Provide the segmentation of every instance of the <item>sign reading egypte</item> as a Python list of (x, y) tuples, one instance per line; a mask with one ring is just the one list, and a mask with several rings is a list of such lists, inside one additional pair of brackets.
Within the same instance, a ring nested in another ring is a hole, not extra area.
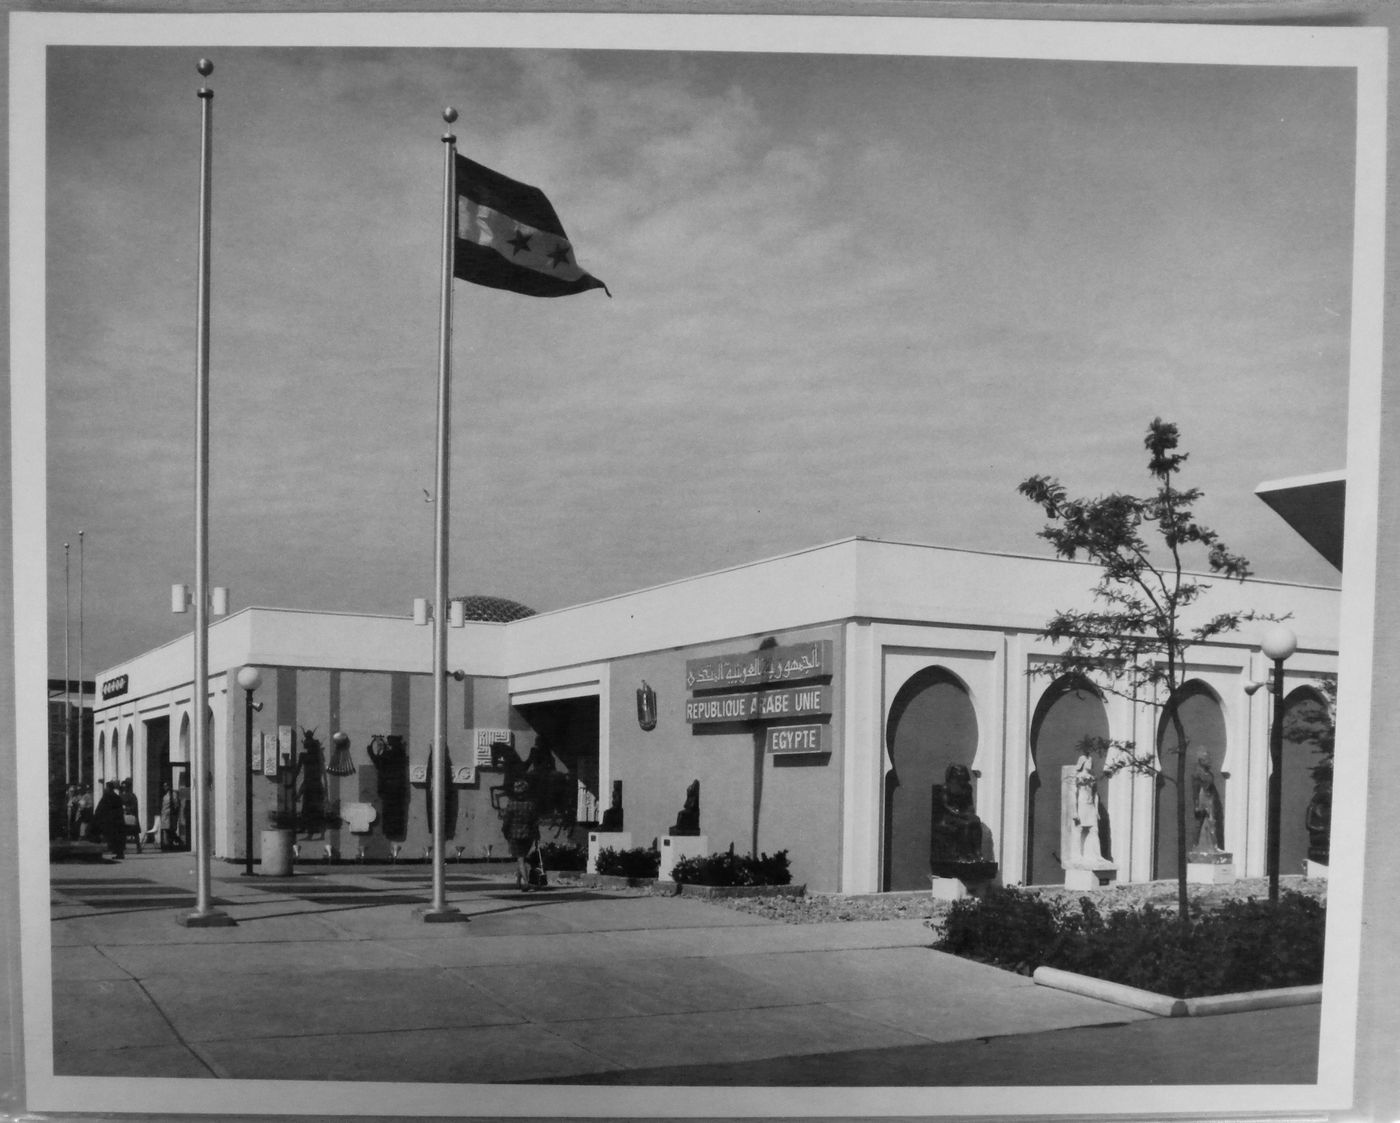
[(770, 727), (767, 731), (765, 751), (770, 754), (787, 754), (826, 753), (830, 752), (830, 726), (822, 724), (792, 725)]
[(803, 681), (832, 675), (832, 640), (821, 640), (797, 645), (781, 646), (745, 653), (686, 660), (686, 689), (691, 690), (709, 690), (774, 683)]
[(691, 724), (781, 719), (791, 717), (829, 715), (831, 711), (831, 686), (823, 684), (812, 686), (734, 694), (708, 696), (687, 700), (685, 704), (685, 720)]

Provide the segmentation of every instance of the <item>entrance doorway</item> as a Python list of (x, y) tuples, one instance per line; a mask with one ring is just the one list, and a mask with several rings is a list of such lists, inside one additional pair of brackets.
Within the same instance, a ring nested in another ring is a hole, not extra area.
[(161, 801), (161, 785), (170, 781), (170, 719), (167, 715), (145, 721), (144, 742), (145, 746), (144, 791), (138, 794), (144, 820), (142, 828), (149, 826), (152, 819), (159, 816)]
[[(576, 823), (597, 821), (609, 804), (599, 791), (600, 707), (597, 695), (519, 705), (516, 710), (529, 724), (533, 732), (524, 734), (524, 740), (542, 745), (547, 754), (535, 753), (535, 764), (548, 770), (543, 792), (545, 817), (560, 837), (571, 833)], [(527, 743), (517, 748), (522, 763), (530, 763), (532, 744)]]

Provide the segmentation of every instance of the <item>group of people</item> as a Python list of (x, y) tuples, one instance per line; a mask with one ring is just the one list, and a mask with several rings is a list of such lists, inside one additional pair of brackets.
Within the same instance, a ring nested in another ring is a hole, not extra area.
[[(83, 840), (103, 844), (105, 856), (114, 860), (123, 860), (128, 836), (134, 837), (139, 851), (143, 835), (139, 803), (131, 777), (119, 782), (105, 781), (95, 804), (92, 792), (77, 785), (69, 786), (67, 793), (67, 827), (69, 840)], [(166, 781), (161, 787), (158, 845), (161, 850), (186, 848), (188, 833), (188, 817), (187, 800)]]

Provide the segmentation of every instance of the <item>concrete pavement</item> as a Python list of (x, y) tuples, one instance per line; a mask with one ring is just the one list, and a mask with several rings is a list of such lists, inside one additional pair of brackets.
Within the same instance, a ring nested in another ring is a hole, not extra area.
[[(431, 897), (427, 865), (300, 865), (292, 878), (243, 877), (241, 867), (214, 864), (214, 901), (239, 922), (233, 928), (185, 928), (176, 919), (192, 906), (195, 880), (191, 855), (147, 853), (113, 864), (61, 863), (52, 866), (55, 1071), (59, 1074), (445, 1082), (821, 1085), (1200, 1083), (1218, 1071), (1231, 1083), (1313, 1082), (1316, 1070), (1317, 1006), (1197, 1019), (1167, 1019), (1039, 986), (1026, 978), (929, 950), (933, 935), (920, 919), (789, 925), (686, 897), (641, 896), (556, 884), (541, 893), (520, 894), (507, 864), (447, 863), (448, 900), (470, 918), (465, 924), (424, 924), (412, 911)], [(1104, 1055), (1122, 1057), (1121, 1082), (1103, 1068)], [(1093, 1058), (1091, 1074), (1073, 1058)]]

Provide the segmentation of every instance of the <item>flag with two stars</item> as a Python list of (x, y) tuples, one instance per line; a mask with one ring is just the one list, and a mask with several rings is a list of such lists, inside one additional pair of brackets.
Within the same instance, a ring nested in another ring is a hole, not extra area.
[(607, 286), (577, 265), (572, 246), (549, 200), (540, 189), (513, 180), (457, 153), (456, 158), (456, 183), (457, 199), (454, 274), (459, 280), (533, 296), (558, 297)]

